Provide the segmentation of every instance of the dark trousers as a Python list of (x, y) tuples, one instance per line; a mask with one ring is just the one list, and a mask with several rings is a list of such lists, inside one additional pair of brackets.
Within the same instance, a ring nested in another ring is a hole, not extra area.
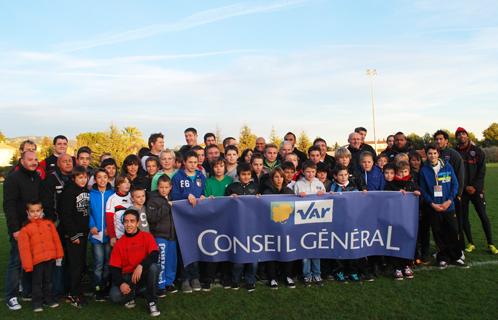
[(267, 275), (269, 280), (276, 280), (278, 277), (278, 269), (280, 270), (280, 274), (282, 278), (292, 277), (291, 276), (292, 272), (293, 264), (292, 262), (285, 262), (269, 261), (267, 262), (266, 263), (266, 269)]
[(417, 240), (417, 253), (416, 251), (417, 258), (420, 258), (424, 260), (430, 260), (430, 230), (431, 222), (430, 218), (429, 209), (426, 204), (422, 204), (419, 216), (419, 224)]
[(143, 287), (145, 289), (145, 297), (148, 302), (157, 302), (157, 292), (159, 269), (158, 265), (156, 263), (152, 263), (147, 269), (143, 269), (141, 277), (137, 284), (133, 284), (131, 280), (132, 277), (132, 273), (123, 275), (123, 280), (131, 287), (131, 292), (127, 295), (123, 294), (118, 286), (114, 284), (112, 285), (109, 296), (111, 302), (121, 304), (135, 299), (138, 290), (139, 293)]
[(430, 207), (429, 209), (431, 220), (431, 224), (434, 235), (434, 239), (438, 248), (438, 252), (437, 257), (438, 261), (445, 261), (447, 262), (456, 260), (460, 258), (462, 253), (459, 242), (458, 227), (457, 217), (455, 211), (437, 212)]
[(461, 202), (458, 198), (454, 198), (456, 199), (453, 199), (455, 206), (455, 214), (457, 219), (458, 239), (458, 244), (461, 251), (465, 250), (464, 229), (464, 222), (462, 210)]
[(43, 302), (50, 303), (54, 301), (53, 297), (52, 284), (52, 275), (55, 263), (55, 260), (45, 261), (34, 266), (32, 274), (32, 303), (34, 308), (38, 307), (42, 307)]
[(181, 281), (191, 280), (200, 278), (199, 262), (195, 262), (190, 264), (186, 266), (184, 266), (180, 248), (179, 244), (177, 247), (177, 257), (178, 257), (177, 261), (180, 262), (177, 266), (177, 274), (181, 276), (180, 277)]
[(469, 219), (469, 204), (471, 201), (475, 209), (481, 222), (486, 238), (488, 245), (493, 243), (492, 235), (491, 226), (486, 210), (486, 204), (484, 194), (475, 192), (472, 196), (465, 191), (462, 196), (462, 202), (463, 226), (465, 234), (467, 238), (470, 243), (474, 243), (471, 231), (471, 227)]
[(19, 252), (17, 240), (10, 236), (10, 253), (7, 267), (5, 283), (5, 297), (7, 301), (14, 297), (17, 297), (19, 293), (19, 285), (21, 281), (23, 291), (23, 296), (29, 296), (31, 293), (31, 273), (25, 273), (22, 269)]
[(67, 239), (67, 261), (66, 268), (69, 268), (70, 286), (70, 295), (75, 297), (83, 295), (82, 294), (81, 282), (85, 267), (86, 263), (87, 237), (84, 236), (79, 238), (80, 242), (78, 245)]

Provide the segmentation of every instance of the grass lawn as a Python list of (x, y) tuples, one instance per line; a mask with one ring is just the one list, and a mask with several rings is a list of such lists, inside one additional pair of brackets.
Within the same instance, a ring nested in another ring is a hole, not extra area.
[[(283, 287), (273, 292), (261, 283), (255, 292), (249, 295), (244, 289), (234, 292), (216, 288), (209, 293), (194, 293), (189, 295), (178, 293), (160, 300), (161, 317), (172, 319), (319, 319), (484, 319), (498, 319), (498, 257), (487, 254), (484, 235), (476, 214), (472, 210), (471, 217), (474, 239), (478, 248), (474, 253), (467, 254), (467, 261), (472, 265), (470, 269), (450, 268), (446, 270), (440, 270), (436, 268), (426, 268), (416, 271), (414, 280), (396, 282), (389, 278), (382, 278), (372, 283), (340, 284), (330, 281), (323, 287), (287, 289)], [(40, 314), (33, 314), (30, 303), (23, 303), (23, 309), (18, 312), (10, 312), (5, 305), (0, 306), (0, 319), (102, 319), (147, 318), (144, 299), (139, 299), (137, 307), (133, 310), (126, 310), (122, 307), (109, 304), (91, 302), (88, 307), (78, 310), (66, 304), (55, 310), (46, 310)], [(486, 182), (488, 213), (492, 222), (495, 240), (498, 236), (498, 198), (495, 193), (498, 188), (498, 164), (488, 165)], [(3, 236), (0, 245), (0, 272), (5, 274), (8, 257), (8, 243), (4, 215), (0, 214), (0, 232)], [(2, 274), (0, 280), (1, 298), (4, 294), (3, 285), (5, 280)], [(0, 191), (0, 203), (3, 195)], [(4, 185), (0, 185), (1, 192)]]

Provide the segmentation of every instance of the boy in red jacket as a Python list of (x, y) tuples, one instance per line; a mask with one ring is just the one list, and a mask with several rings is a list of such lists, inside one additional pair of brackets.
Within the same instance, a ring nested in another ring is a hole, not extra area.
[(42, 305), (44, 301), (48, 307), (55, 308), (60, 305), (54, 300), (52, 292), (52, 272), (56, 259), (62, 259), (63, 255), (63, 250), (56, 227), (52, 221), (43, 218), (43, 212), (41, 202), (36, 201), (34, 202), (29, 202), (26, 207), (29, 221), (20, 231), (18, 238), (18, 245), (23, 269), (27, 272), (32, 272), (32, 303), (34, 312), (39, 312), (43, 311)]

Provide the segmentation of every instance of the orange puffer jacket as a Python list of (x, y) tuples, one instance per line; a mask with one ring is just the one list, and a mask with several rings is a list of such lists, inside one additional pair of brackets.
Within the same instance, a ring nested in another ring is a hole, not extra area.
[(52, 221), (45, 219), (36, 219), (31, 221), (21, 229), (18, 238), (18, 246), (23, 269), (27, 272), (33, 271), (33, 267), (38, 264), (47, 261), (62, 258), (64, 254), (60, 239), (54, 223)]

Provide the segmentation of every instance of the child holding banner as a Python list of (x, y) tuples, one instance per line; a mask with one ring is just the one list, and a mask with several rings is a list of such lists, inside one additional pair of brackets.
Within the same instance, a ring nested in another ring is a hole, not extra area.
[[(258, 195), (258, 187), (251, 179), (251, 169), (250, 165), (244, 162), (239, 164), (237, 167), (237, 173), (239, 181), (233, 183), (228, 186), (225, 192), (225, 196), (252, 195)], [(248, 292), (253, 292), (256, 287), (256, 274), (258, 263), (254, 262), (255, 263), (234, 263), (232, 267), (232, 289), (237, 290), (239, 289), (239, 284), (241, 277), (243, 271), (244, 273)]]
[[(191, 205), (195, 206), (197, 202), (197, 198), (204, 199), (204, 191), (206, 180), (205, 176), (198, 170), (198, 155), (193, 151), (188, 151), (185, 155), (183, 161), (184, 169), (177, 172), (172, 179), (172, 183), (171, 200), (188, 200)], [(199, 279), (199, 265), (197, 261), (181, 269), (182, 287), (182, 291), (185, 293), (191, 293), (193, 291), (201, 291), (201, 285)]]
[[(232, 178), (226, 175), (226, 161), (221, 156), (210, 164), (212, 168), (212, 176), (206, 180), (206, 184), (204, 192), (205, 196), (213, 199), (216, 197), (221, 197), (225, 195), (226, 188), (233, 182)], [(211, 286), (214, 280), (217, 267), (221, 264), (222, 274), (222, 284), (224, 288), (229, 289), (231, 286), (231, 262), (225, 262), (218, 263), (210, 262), (205, 262), (204, 264), (205, 278), (202, 284), (202, 291), (208, 292), (211, 290)], [(262, 160), (261, 162), (261, 169), (262, 167)]]
[[(280, 265), (281, 269), (281, 273), (286, 282), (286, 285), (290, 288), (295, 288), (295, 284), (291, 276), (293, 263), (291, 262), (283, 262), (279, 263), (276, 261), (268, 261), (266, 264), (266, 269), (269, 280), (269, 285), (271, 289), (278, 289), (277, 272), (277, 265)], [(271, 186), (267, 186), (263, 192), (263, 194), (294, 194), (293, 190), (292, 190), (285, 185), (284, 180), (285, 175), (283, 169), (278, 167), (271, 171), (270, 176), (271, 182), (272, 182)]]
[[(323, 195), (325, 192), (325, 188), (322, 182), (321, 182), (315, 177), (317, 166), (312, 160), (308, 160), (303, 163), (303, 177), (298, 181), (296, 183), (294, 187), (294, 194), (304, 197), (309, 194)], [(322, 281), (320, 267), (320, 259), (303, 259), (303, 276), (305, 285), (309, 287), (313, 282), (319, 285), (323, 285)]]

